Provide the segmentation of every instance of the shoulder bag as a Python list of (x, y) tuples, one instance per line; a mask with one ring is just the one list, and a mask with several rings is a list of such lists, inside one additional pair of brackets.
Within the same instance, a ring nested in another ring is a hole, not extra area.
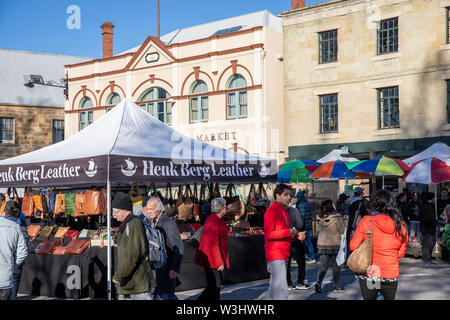
[(75, 210), (76, 198), (76, 194), (72, 193), (68, 193), (64, 194), (65, 213), (67, 215), (71, 215), (73, 214)]
[(100, 191), (94, 190), (86, 190), (84, 202), (84, 214), (89, 215), (99, 215), (101, 214), (100, 195)]
[(76, 255), (81, 254), (89, 247), (90, 241), (91, 240), (73, 240), (67, 245), (66, 250), (66, 254)]
[[(207, 216), (208, 215), (211, 213), (211, 202), (206, 199), (206, 190), (207, 186), (206, 184), (202, 184), (200, 191), (200, 197), (199, 201), (200, 205), (200, 211), (201, 215)], [(209, 186), (208, 187), (210, 196), (211, 194), (211, 190)]]
[(197, 220), (201, 210), (200, 204), (198, 196), (198, 192), (197, 183), (194, 183), (194, 187), (193, 196), (192, 195), (191, 200), (193, 203), (193, 214)]
[(166, 187), (166, 193), (165, 198), (163, 202), (165, 209), (165, 214), (169, 217), (176, 215), (176, 209), (174, 201), (172, 194), (172, 191), (170, 183), (168, 183)]
[(65, 212), (65, 195), (62, 193), (58, 193), (55, 197), (55, 203), (54, 214), (64, 214)]
[(41, 230), (42, 229), (40, 225), (29, 225), (27, 229), (28, 236), (32, 238), (34, 238), (38, 236), (40, 234)]
[(50, 255), (53, 251), (56, 246), (60, 244), (60, 240), (46, 240), (42, 245), (36, 252), (38, 254)]
[(236, 194), (236, 192), (235, 188), (233, 184), (229, 184), (227, 187), (224, 198), (226, 201), (227, 207), (226, 211), (226, 215), (236, 216), (237, 215), (241, 215), (241, 206), (240, 199), (238, 195), (232, 195), (234, 190), (234, 194)]
[(73, 212), (72, 216), (75, 217), (85, 216), (85, 194), (76, 194), (75, 197), (75, 208)]
[(189, 185), (186, 185), (185, 194), (185, 196), (178, 199), (178, 201), (181, 199), (181, 202), (178, 202), (179, 203), (178, 210), (178, 220), (185, 221), (191, 219), (193, 215), (193, 203), (191, 199), (191, 191)]
[(368, 269), (372, 263), (373, 251), (372, 234), (373, 236), (372, 223), (371, 219), (368, 228), (366, 231), (367, 238), (364, 241), (357, 249), (353, 251), (347, 260), (347, 265), (353, 272), (362, 274), (366, 273)]
[(34, 215), (34, 205), (33, 196), (31, 191), (30, 188), (25, 188), (25, 193), (22, 202), (22, 212), (24, 213), (25, 217), (30, 217)]

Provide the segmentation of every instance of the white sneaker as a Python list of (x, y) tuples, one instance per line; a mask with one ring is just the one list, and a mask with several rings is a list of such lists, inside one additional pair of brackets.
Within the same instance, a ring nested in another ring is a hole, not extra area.
[(291, 291), (295, 290), (295, 287), (293, 285), (289, 285), (288, 288), (289, 291)]
[(295, 288), (297, 290), (306, 290), (311, 288), (312, 287), (308, 284), (300, 285), (297, 284)]

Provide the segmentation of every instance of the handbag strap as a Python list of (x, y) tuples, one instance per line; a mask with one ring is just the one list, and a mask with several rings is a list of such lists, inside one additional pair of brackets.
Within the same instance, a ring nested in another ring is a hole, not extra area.
[(373, 219), (371, 219), (368, 227), (366, 231), (367, 236), (370, 237), (373, 235), (372, 220)]
[(172, 194), (172, 189), (170, 183), (167, 183), (166, 189), (166, 193), (165, 198), (168, 200), (173, 199)]
[(195, 181), (193, 188), (193, 196), (198, 199), (198, 195), (197, 184)]
[(205, 201), (206, 199), (206, 184), (203, 183), (200, 188), (200, 196), (199, 201)]

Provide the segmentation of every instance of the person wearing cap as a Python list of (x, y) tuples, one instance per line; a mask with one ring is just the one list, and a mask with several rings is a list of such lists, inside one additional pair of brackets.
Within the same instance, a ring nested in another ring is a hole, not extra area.
[(422, 264), (427, 265), (432, 265), (437, 264), (431, 261), (432, 256), (432, 252), (434, 248), (436, 241), (436, 229), (437, 223), (435, 213), (435, 208), (433, 202), (434, 194), (426, 191), (423, 195), (423, 205), (419, 209), (420, 228), (422, 244)]
[(11, 292), (14, 285), (14, 272), (24, 263), (28, 253), (27, 246), (19, 225), (16, 221), (12, 221), (7, 217), (18, 219), (20, 215), (21, 209), (20, 205), (13, 201), (8, 201), (5, 206), (4, 212), (6, 217), (0, 216), (0, 300), (9, 300), (11, 296)]
[(121, 223), (118, 229), (118, 246), (117, 248), (118, 262), (117, 270), (113, 277), (113, 281), (116, 287), (117, 294), (119, 295), (119, 300), (153, 300), (150, 291), (155, 285), (154, 277), (147, 259), (149, 248), (144, 225), (140, 219), (134, 218), (132, 214), (133, 206), (131, 198), (128, 194), (122, 193), (118, 193), (114, 198), (111, 205), (114, 218)]

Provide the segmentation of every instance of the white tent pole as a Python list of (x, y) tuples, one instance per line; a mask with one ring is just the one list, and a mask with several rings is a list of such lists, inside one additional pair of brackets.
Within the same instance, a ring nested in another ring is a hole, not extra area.
[(109, 176), (108, 174), (107, 189), (107, 296), (108, 300), (111, 300), (111, 266), (111, 183), (109, 180)]
[(382, 174), (382, 189), (385, 189), (385, 185), (384, 174)]

